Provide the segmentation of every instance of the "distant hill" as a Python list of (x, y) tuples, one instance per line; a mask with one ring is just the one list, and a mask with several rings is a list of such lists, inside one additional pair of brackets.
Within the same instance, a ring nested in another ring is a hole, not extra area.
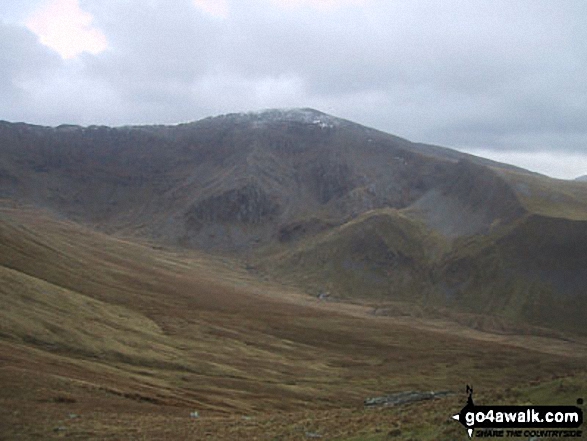
[(587, 182), (587, 175), (583, 175), (574, 179), (577, 181), (586, 182)]
[(148, 239), (169, 245), (247, 258), (251, 267), (314, 293), (328, 291), (332, 297), (403, 302), (498, 316), (510, 320), (583, 333), (587, 309), (587, 272), (582, 268), (587, 249), (587, 196), (582, 183), (555, 180), (510, 166), (439, 147), (419, 144), (310, 109), (288, 109), (225, 115), (174, 126), (85, 127), (73, 126), (45, 127), (0, 121), (0, 197), (47, 209), (59, 216), (114, 234)]

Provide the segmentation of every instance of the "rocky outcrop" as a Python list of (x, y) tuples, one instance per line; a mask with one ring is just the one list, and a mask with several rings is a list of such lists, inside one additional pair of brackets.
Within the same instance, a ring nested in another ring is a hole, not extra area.
[(259, 187), (253, 184), (248, 184), (243, 187), (226, 191), (220, 194), (209, 197), (194, 205), (186, 214), (186, 220), (189, 226), (196, 227), (206, 222), (234, 222), (248, 224), (257, 224), (272, 218), (279, 213), (279, 205), (271, 199), (265, 191)]
[(416, 402), (445, 397), (451, 394), (451, 392), (447, 391), (432, 392), (434, 391), (427, 392), (407, 391), (405, 392), (396, 393), (384, 396), (365, 399), (364, 404), (367, 407), (392, 406), (404, 405)]

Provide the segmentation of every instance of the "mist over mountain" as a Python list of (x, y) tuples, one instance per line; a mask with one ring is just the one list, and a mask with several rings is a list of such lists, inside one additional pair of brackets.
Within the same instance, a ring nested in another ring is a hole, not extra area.
[(0, 197), (50, 210), (53, 214), (117, 235), (149, 239), (162, 244), (236, 256), (246, 259), (251, 267), (299, 286), (311, 293), (327, 292), (342, 299), (362, 298), (404, 302), (494, 316), (548, 328), (582, 331), (587, 305), (584, 289), (587, 278), (582, 259), (587, 251), (587, 192), (584, 183), (558, 181), (513, 167), (442, 148), (416, 143), (310, 109), (286, 109), (225, 115), (174, 126), (85, 127), (65, 125), (53, 128), (6, 122), (0, 123)]

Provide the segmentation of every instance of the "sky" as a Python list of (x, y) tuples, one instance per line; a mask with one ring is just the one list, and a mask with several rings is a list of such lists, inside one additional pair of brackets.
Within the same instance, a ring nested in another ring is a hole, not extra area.
[(310, 107), (412, 140), (454, 148), (564, 179), (587, 174), (587, 1), (578, 0), (151, 0), (1, 0), (0, 5), (0, 119), (46, 125), (73, 124), (87, 125), (174, 124), (226, 113), (275, 108)]

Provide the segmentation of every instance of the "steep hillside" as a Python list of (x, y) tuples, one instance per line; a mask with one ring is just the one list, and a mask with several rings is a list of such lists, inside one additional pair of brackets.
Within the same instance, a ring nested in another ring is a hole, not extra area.
[(518, 195), (512, 187), (493, 169), (474, 163), (469, 160), (461, 160), (455, 164), (449, 166), (436, 187), (432, 188), (407, 208), (406, 212), (413, 217), (423, 220), (432, 231), (436, 231), (449, 238), (457, 238), (463, 236), (471, 236), (477, 234), (486, 234), (501, 227), (506, 226), (519, 219), (526, 213), (526, 209), (520, 201)]
[(283, 279), (302, 286), (313, 293), (340, 299), (356, 299), (421, 301), (430, 290), (429, 268), (439, 257), (447, 246), (446, 240), (440, 235), (432, 233), (423, 223), (409, 218), (396, 209), (387, 208), (369, 211), (349, 222), (303, 241), (280, 252), (271, 254), (259, 264), (268, 272), (278, 274)]
[(552, 179), (542, 176), (501, 170), (499, 173), (515, 192), (526, 210), (539, 215), (561, 219), (582, 220), (587, 220), (587, 182)]
[[(421, 146), (417, 148), (408, 141), (309, 109), (228, 115), (177, 126), (123, 127), (119, 128), (63, 126), (53, 128), (7, 123), (0, 123), (0, 197), (8, 197), (53, 210), (72, 219), (96, 226), (105, 231), (148, 236), (167, 243), (212, 250), (246, 251), (275, 240), (287, 240), (345, 222), (368, 210), (387, 207), (403, 209), (428, 194), (430, 199), (435, 199), (434, 192), (462, 202), (466, 195), (454, 193), (449, 184), (460, 170), (454, 166), (461, 154), (439, 156), (437, 152), (428, 156)], [(484, 216), (473, 230), (485, 228), (489, 219)]]
[(511, 319), (525, 321), (536, 325), (547, 326), (585, 334), (584, 324), (587, 313), (587, 299), (584, 288), (587, 283), (587, 270), (584, 265), (587, 246), (587, 221), (581, 221), (532, 215), (503, 235), (484, 238), (472, 238), (458, 244), (445, 259), (437, 276), (438, 287), (450, 298), (449, 303), (475, 312), (503, 316)]
[(425, 310), (433, 317), (439, 315), (456, 317), (459, 312), (476, 314), (481, 322), (494, 321), (494, 331), (504, 327), (519, 328), (525, 324), (585, 335), (584, 321), (587, 314), (587, 300), (584, 289), (587, 279), (584, 258), (587, 247), (587, 224), (582, 221), (549, 218), (533, 215), (521, 220), (514, 226), (486, 235), (469, 236), (453, 242), (400, 212), (383, 210), (368, 213), (354, 221), (301, 243), (297, 247), (271, 255), (258, 261), (259, 268), (305, 290), (309, 293), (333, 300), (367, 301), (371, 304), (410, 303), (412, 307), (401, 307), (402, 314), (422, 314)]
[[(148, 239), (161, 245), (218, 253), (247, 260), (253, 278), (257, 270), (315, 294), (327, 292), (334, 298), (411, 302), (421, 307), (450, 308), (465, 312), (491, 314), (506, 319), (553, 328), (583, 332), (578, 324), (585, 317), (583, 284), (584, 276), (578, 260), (587, 250), (580, 232), (587, 217), (587, 193), (585, 182), (556, 180), (440, 147), (421, 145), (310, 109), (291, 109), (219, 116), (177, 126), (97, 127), (62, 126), (55, 128), (0, 122), (0, 196), (49, 210), (56, 215), (128, 239)], [(568, 308), (572, 321), (560, 321)], [(66, 260), (64, 268), (78, 263)]]

